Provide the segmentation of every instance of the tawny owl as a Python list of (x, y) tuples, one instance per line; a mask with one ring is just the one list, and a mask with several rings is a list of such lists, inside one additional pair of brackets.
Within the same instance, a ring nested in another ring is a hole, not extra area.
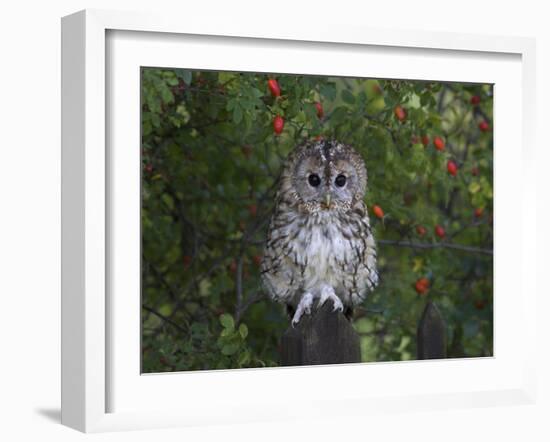
[(286, 304), (293, 313), (292, 323), (296, 324), (304, 314), (310, 314), (315, 302), (319, 306), (330, 300), (336, 310), (344, 311), (362, 302), (366, 296), (378, 284), (378, 275), (376, 267), (376, 248), (364, 200), (367, 184), (367, 170), (362, 157), (350, 146), (334, 141), (321, 140), (300, 145), (290, 153), (284, 165), (276, 200), (275, 210), (270, 223), (262, 266), (262, 281), (272, 299)]

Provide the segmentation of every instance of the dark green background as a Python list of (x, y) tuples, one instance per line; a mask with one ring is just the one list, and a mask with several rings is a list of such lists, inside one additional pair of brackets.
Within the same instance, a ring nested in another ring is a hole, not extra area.
[[(381, 285), (355, 312), (354, 324), (361, 337), (363, 361), (409, 360), (416, 356), (416, 325), (427, 300), (435, 301), (447, 323), (448, 357), (490, 356), (493, 350), (493, 241), (492, 218), (493, 189), (492, 86), (413, 81), (334, 78), (294, 75), (271, 75), (142, 68), (142, 371), (147, 372), (270, 366), (278, 365), (278, 340), (289, 323), (283, 308), (266, 299), (261, 287), (258, 267), (282, 160), (297, 143), (319, 136), (334, 138), (354, 146), (366, 160), (369, 178), (366, 200), (377, 240)], [(272, 121), (276, 114), (285, 117), (285, 127), (281, 136), (274, 135)], [(273, 98), (267, 87), (268, 78), (276, 78), (283, 94)], [(418, 295), (414, 282), (424, 277), (430, 280), (429, 292)], [(453, 160), (460, 166), (455, 178), (447, 172), (447, 160)], [(445, 150), (437, 151), (432, 143), (436, 135), (445, 140)], [(406, 110), (406, 119), (400, 122), (393, 111), (398, 104)], [(384, 220), (376, 218), (371, 211), (374, 203), (384, 209)], [(433, 235), (436, 223), (446, 228), (445, 240)], [(314, 102), (322, 102), (324, 118), (318, 118)], [(484, 120), (489, 124), (489, 131), (480, 131), (478, 124)], [(428, 231), (422, 238), (415, 230), (421, 224)], [(476, 94), (481, 100), (477, 107), (469, 101)], [(430, 140), (426, 147), (420, 140), (425, 134)], [(482, 216), (473, 215), (476, 208), (483, 208)]]

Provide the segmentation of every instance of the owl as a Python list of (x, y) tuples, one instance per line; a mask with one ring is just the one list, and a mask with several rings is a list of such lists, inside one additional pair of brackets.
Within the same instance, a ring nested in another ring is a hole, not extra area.
[(347, 312), (365, 299), (366, 295), (376, 287), (379, 279), (376, 266), (376, 247), (364, 201), (367, 185), (367, 170), (362, 157), (351, 146), (332, 140), (322, 140), (306, 143), (295, 148), (289, 155), (284, 164), (275, 203), (275, 209), (270, 222), (261, 268), (262, 282), (271, 299), (287, 305), (292, 316), (292, 325), (296, 325), (304, 314), (310, 314), (314, 306), (319, 307), (328, 301), (332, 302), (334, 309)]

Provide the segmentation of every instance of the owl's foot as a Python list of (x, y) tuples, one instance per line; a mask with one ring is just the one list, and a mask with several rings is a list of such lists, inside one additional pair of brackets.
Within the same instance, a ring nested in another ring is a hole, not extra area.
[(333, 311), (337, 311), (344, 312), (344, 306), (340, 298), (336, 294), (333, 288), (329, 286), (323, 286), (320, 291), (319, 308), (328, 300), (332, 300), (334, 308)]
[(300, 320), (304, 313), (309, 315), (311, 314), (311, 310), (313, 303), (313, 296), (310, 292), (305, 292), (302, 297), (297, 307), (292, 320), (292, 326), (295, 326)]

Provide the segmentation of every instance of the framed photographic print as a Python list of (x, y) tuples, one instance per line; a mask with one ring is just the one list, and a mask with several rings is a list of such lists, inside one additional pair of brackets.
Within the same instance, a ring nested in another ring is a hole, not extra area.
[[(300, 29), (221, 28), (200, 21), (183, 26), (168, 17), (86, 10), (63, 19), (63, 238), (62, 421), (82, 431), (99, 431), (345, 414), (364, 415), (375, 409), (432, 408), (531, 402), (535, 389), (532, 359), (534, 291), (525, 258), (534, 241), (523, 220), (529, 213), (512, 214), (509, 203), (523, 199), (533, 184), (532, 177), (519, 174), (523, 187), (514, 182), (531, 149), (529, 113), (534, 95), (533, 42), (527, 39), (334, 28), (326, 35), (312, 27)], [(317, 388), (344, 380), (349, 388)]]
[[(202, 71), (144, 66), (141, 71), (141, 215), (142, 373), (358, 362), (408, 360), (418, 357), (485, 357), (493, 355), (493, 206), (493, 85), (218, 71)], [(438, 302), (451, 323), (444, 323), (438, 308)], [(326, 315), (315, 311), (326, 304)], [(427, 336), (416, 337), (419, 326)]]

